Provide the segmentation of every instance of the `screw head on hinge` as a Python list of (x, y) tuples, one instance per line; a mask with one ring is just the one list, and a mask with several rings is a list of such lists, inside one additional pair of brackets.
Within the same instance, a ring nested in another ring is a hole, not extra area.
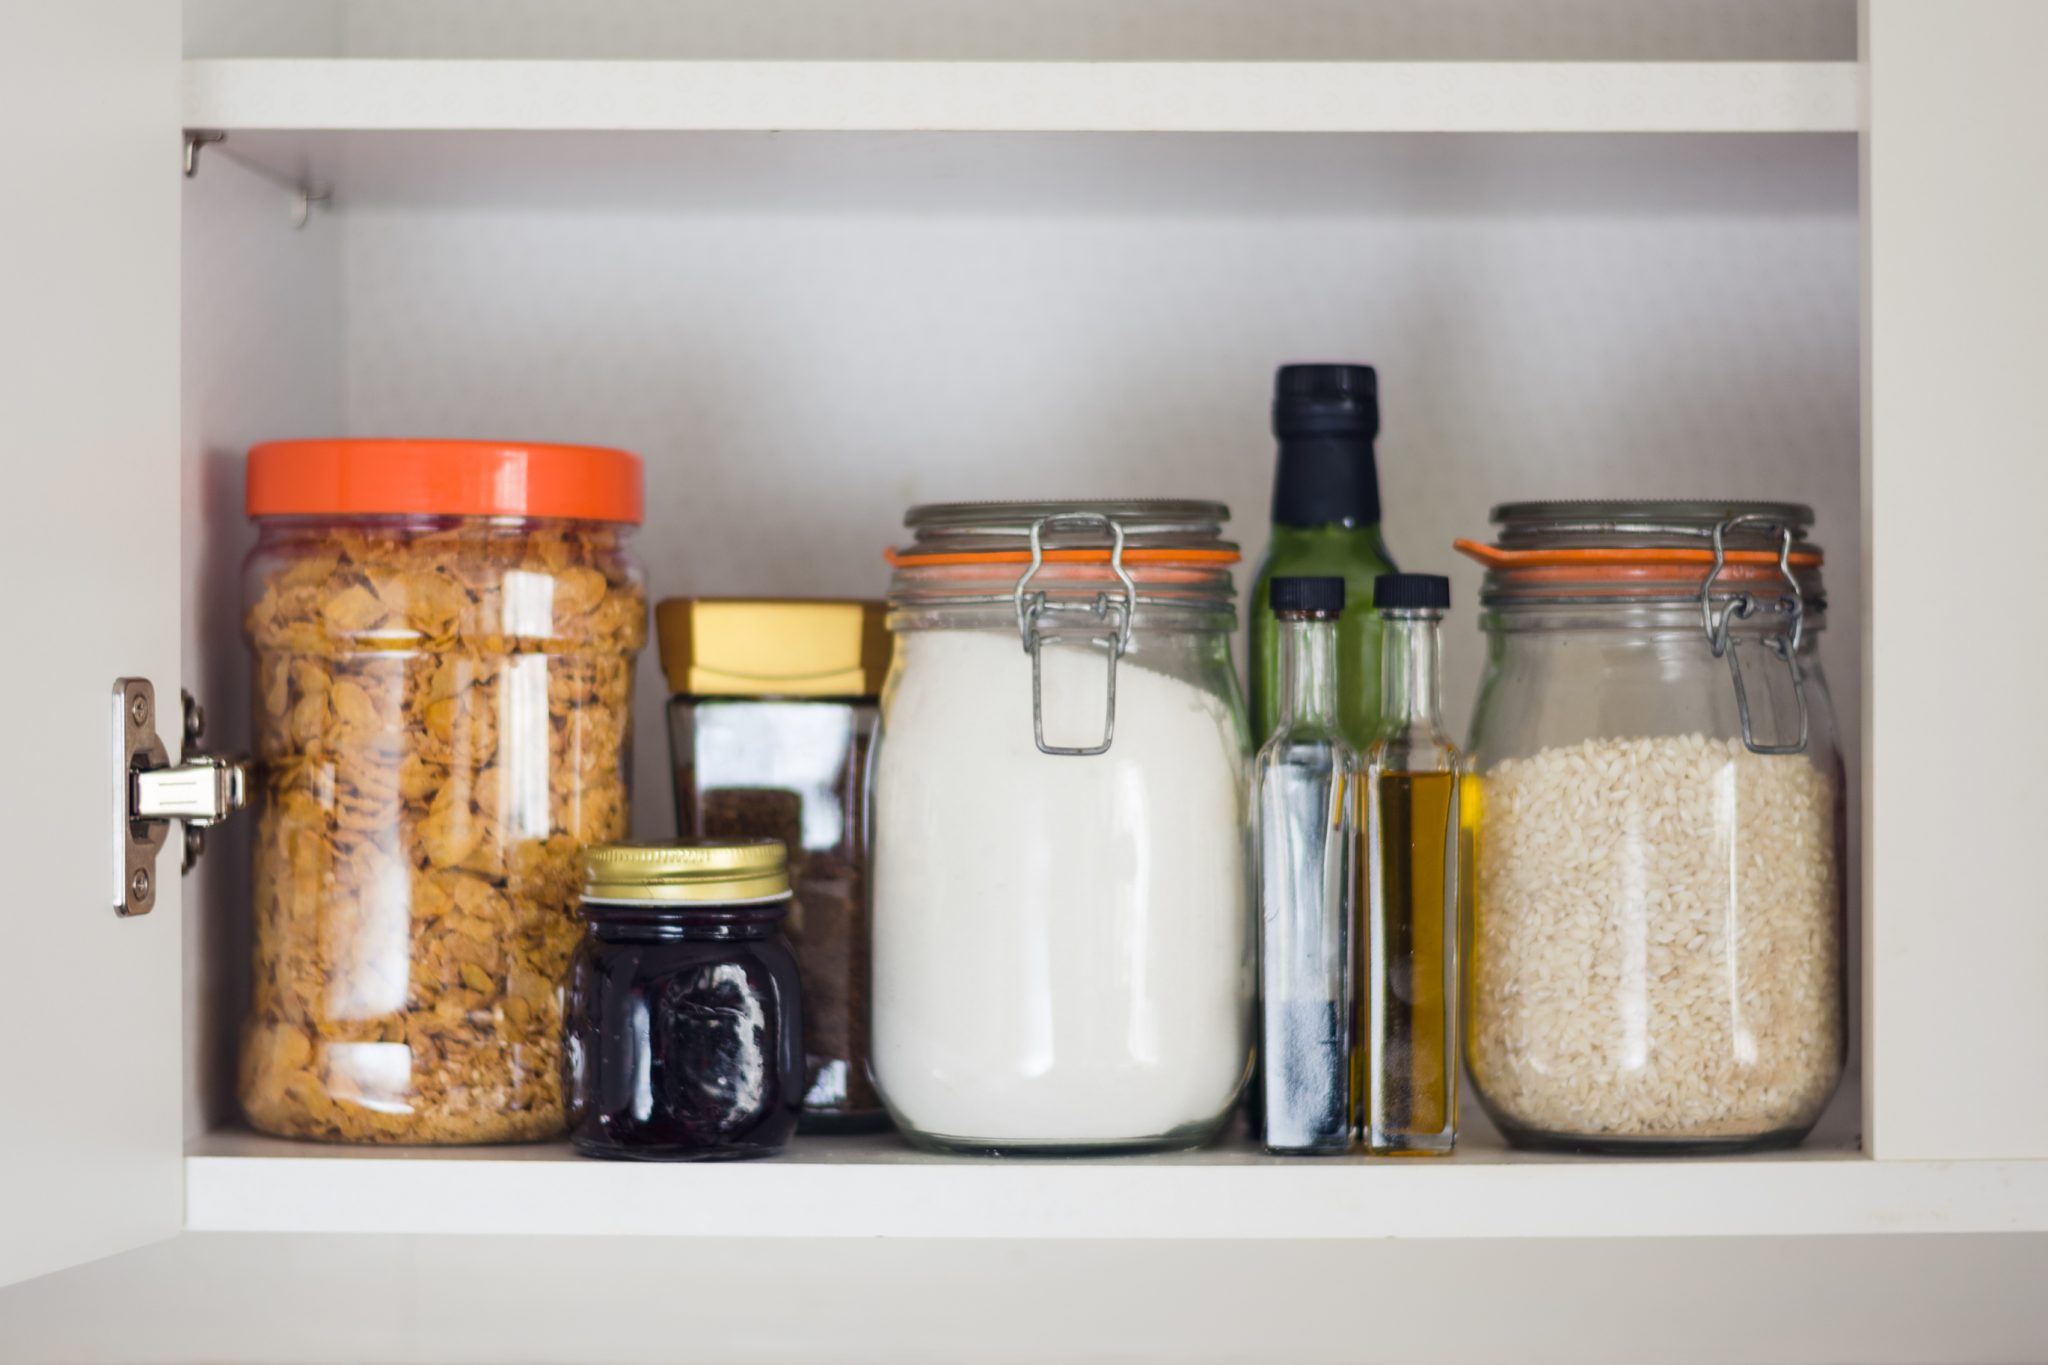
[(132, 873), (129, 880), (129, 892), (131, 901), (139, 904), (147, 901), (151, 895), (152, 881), (149, 871), (144, 868), (136, 868)]
[(130, 698), (129, 715), (133, 724), (139, 728), (148, 725), (150, 717), (150, 710), (148, 700), (145, 694), (139, 690)]

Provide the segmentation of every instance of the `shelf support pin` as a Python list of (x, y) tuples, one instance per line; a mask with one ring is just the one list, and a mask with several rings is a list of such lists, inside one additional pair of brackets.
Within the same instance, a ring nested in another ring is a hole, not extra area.
[[(291, 178), (266, 166), (237, 157), (225, 150), (221, 153), (236, 161), (254, 174), (286, 189), (290, 195), (290, 214), (293, 227), (298, 230), (306, 227), (316, 206), (330, 206), (333, 199), (332, 186), (303, 176)], [(221, 130), (186, 129), (184, 133), (183, 169), (185, 177), (192, 178), (197, 174), (200, 149), (205, 146), (224, 143), (228, 136)]]
[(292, 201), (292, 221), (295, 229), (303, 229), (309, 222), (314, 205), (325, 206), (331, 203), (333, 196), (331, 186), (302, 180), (294, 189)]
[(183, 132), (183, 173), (186, 178), (195, 178), (198, 168), (200, 148), (206, 145), (219, 143), (225, 140), (227, 134), (218, 130), (188, 129)]

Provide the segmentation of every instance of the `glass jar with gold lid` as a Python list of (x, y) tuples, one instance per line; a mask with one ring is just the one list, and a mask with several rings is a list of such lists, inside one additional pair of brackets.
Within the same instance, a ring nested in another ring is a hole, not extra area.
[(797, 956), (806, 1001), (803, 1130), (844, 1131), (886, 1128), (888, 1121), (869, 1074), (869, 985), (868, 762), (891, 645), (882, 602), (796, 599), (671, 599), (656, 610), (662, 658), (672, 694), (668, 714), (674, 766), (678, 834), (685, 839), (775, 839), (787, 847), (794, 902), (786, 926)]
[(795, 1128), (803, 1081), (801, 988), (795, 958), (781, 929), (791, 901), (785, 849), (777, 840), (712, 844), (656, 843), (598, 845), (585, 850), (582, 901), (588, 931), (571, 964), (564, 1076), (572, 1142), (583, 1155), (654, 1160), (731, 1159), (765, 1155), (780, 1149)]

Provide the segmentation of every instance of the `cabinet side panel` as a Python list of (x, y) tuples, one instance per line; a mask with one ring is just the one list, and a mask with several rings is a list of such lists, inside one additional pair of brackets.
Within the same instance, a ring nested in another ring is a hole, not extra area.
[(1866, 161), (1867, 479), (1871, 549), (1869, 757), (1869, 975), (1868, 1122), (1873, 1154), (1887, 1158), (2048, 1157), (2048, 926), (2041, 865), (2048, 737), (2040, 686), (2048, 655), (2025, 594), (2041, 573), (2037, 546), (2048, 475), (2041, 434), (2042, 373), (2048, 370), (2048, 274), (2039, 257), (2048, 235), (2048, 178), (2041, 174), (2042, 129), (2048, 128), (2048, 7), (2024, 0), (1872, 0), (1865, 9), (1868, 93)]
[[(207, 708), (207, 745), (229, 753), (250, 751), (250, 666), (240, 629), (242, 560), (255, 539), (243, 509), (245, 451), (256, 440), (333, 434), (342, 430), (340, 273), (342, 218), (333, 207), (316, 209), (302, 227), (295, 226), (291, 190), (243, 161), (239, 137), (202, 153), (200, 173), (184, 187), (182, 513), (186, 528), (182, 569), (186, 612), (182, 645), (188, 686)], [(248, 997), (250, 821), (247, 817), (210, 832), (206, 854), (186, 883), (186, 1124), (189, 1135), (235, 1120), (234, 1075), (237, 1035)]]
[(150, 678), (175, 747), (178, 694), (177, 336), (179, 29), (177, 9), (154, 0), (79, 0), (8, 7), (0, 50), (0, 118), (11, 133), (0, 152), (0, 419), (9, 521), (0, 549), (10, 646), (4, 686), (11, 778), (0, 795), (10, 874), (0, 945), (9, 980), (0, 995), (0, 1105), (0, 1284), (25, 1278), (172, 1234), (182, 1214), (179, 1048), (180, 898), (174, 852), (158, 861), (154, 913), (117, 918), (114, 680), (124, 675)]

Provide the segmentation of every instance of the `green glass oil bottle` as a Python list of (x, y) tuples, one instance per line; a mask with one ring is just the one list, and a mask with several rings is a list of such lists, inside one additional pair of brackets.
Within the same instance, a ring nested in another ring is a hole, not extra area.
[(1374, 580), (1395, 570), (1380, 530), (1381, 511), (1374, 447), (1379, 427), (1376, 371), (1367, 365), (1297, 364), (1280, 367), (1276, 377), (1272, 424), (1278, 447), (1272, 511), (1272, 536), (1251, 595), (1250, 696), (1257, 743), (1263, 743), (1280, 723), (1280, 633), (1269, 599), (1269, 582), (1276, 577), (1343, 577), (1346, 604), (1337, 629), (1339, 723), (1348, 740), (1362, 753), (1374, 741), (1380, 717), (1381, 625), (1372, 605)]

